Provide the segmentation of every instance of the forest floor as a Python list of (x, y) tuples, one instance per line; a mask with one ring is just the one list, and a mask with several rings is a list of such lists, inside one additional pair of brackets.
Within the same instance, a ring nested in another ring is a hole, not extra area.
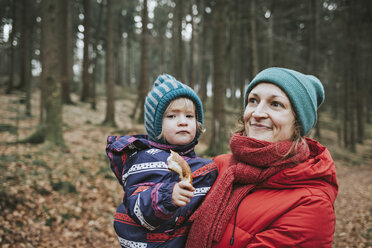
[[(6, 144), (25, 138), (36, 130), (39, 122), (39, 93), (32, 94), (32, 117), (24, 116), (24, 93), (18, 92), (8, 95), (4, 94), (4, 88), (0, 88), (0, 213), (0, 248), (15, 247), (19, 248), (26, 247), (120, 247), (113, 228), (113, 216), (122, 196), (122, 190), (112, 173), (105, 153), (106, 139), (107, 135), (119, 135), (144, 132), (144, 126), (133, 124), (129, 116), (133, 108), (134, 96), (124, 92), (116, 102), (116, 120), (119, 127), (115, 128), (100, 125), (104, 118), (105, 108), (104, 98), (98, 100), (97, 110), (90, 110), (90, 104), (79, 102), (77, 96), (73, 94), (74, 105), (64, 105), (63, 110), (63, 136), (67, 147), (58, 149), (47, 144)], [(357, 153), (351, 153), (338, 147), (332, 119), (324, 117), (324, 126), (322, 142), (328, 147), (335, 158), (339, 185), (339, 194), (335, 203), (336, 217), (336, 227), (333, 247), (342, 248), (353, 247), (372, 247), (372, 134), (370, 125), (367, 130), (368, 138), (363, 146), (358, 146)], [(200, 140), (197, 150), (201, 151), (207, 147), (207, 138)]]

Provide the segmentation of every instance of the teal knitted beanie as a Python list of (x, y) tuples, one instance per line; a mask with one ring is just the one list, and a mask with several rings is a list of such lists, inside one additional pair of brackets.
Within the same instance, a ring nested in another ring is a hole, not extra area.
[(299, 120), (301, 127), (301, 135), (304, 136), (315, 126), (317, 119), (317, 108), (324, 102), (325, 94), (323, 86), (319, 79), (311, 75), (306, 75), (296, 71), (284, 68), (272, 67), (264, 70), (257, 74), (249, 84), (245, 94), (244, 104), (247, 105), (247, 98), (249, 93), (258, 83), (263, 82), (272, 83), (281, 88), (287, 95), (291, 103), (297, 118)]
[[(195, 103), (197, 121), (203, 124), (203, 113), (202, 102), (194, 91), (188, 86), (176, 80), (173, 76), (166, 74), (159, 76), (155, 81), (152, 89), (148, 94), (145, 100), (144, 108), (145, 116), (145, 127), (150, 140), (160, 143), (166, 143), (165, 139), (158, 139), (157, 137), (161, 134), (162, 130), (162, 122), (164, 113), (170, 103), (175, 99), (183, 97), (191, 99)], [(198, 139), (201, 133), (197, 130), (194, 140), (195, 141)]]

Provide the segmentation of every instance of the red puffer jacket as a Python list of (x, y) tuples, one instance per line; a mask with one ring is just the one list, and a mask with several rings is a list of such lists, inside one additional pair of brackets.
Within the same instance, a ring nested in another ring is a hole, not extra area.
[[(335, 225), (335, 217), (333, 205), (337, 195), (338, 187), (334, 163), (328, 150), (316, 141), (306, 138), (310, 148), (311, 154), (309, 159), (293, 168), (286, 169), (273, 176), (266, 182), (244, 198), (238, 207), (238, 212), (234, 214), (225, 230), (221, 241), (212, 247), (273, 247), (277, 248), (282, 247), (331, 247)], [(219, 169), (219, 176), (227, 168), (231, 155), (226, 153), (214, 159)], [(229, 245), (233, 236), (233, 246)]]

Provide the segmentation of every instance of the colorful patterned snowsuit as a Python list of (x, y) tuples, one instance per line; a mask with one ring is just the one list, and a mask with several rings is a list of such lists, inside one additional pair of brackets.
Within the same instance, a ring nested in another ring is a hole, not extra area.
[[(123, 187), (124, 193), (123, 201), (117, 209), (114, 222), (115, 229), (122, 247), (184, 247), (189, 227), (186, 223), (188, 219), (202, 201), (217, 177), (217, 167), (212, 160), (199, 158), (194, 151), (195, 143), (182, 147), (160, 144), (147, 140), (146, 136), (140, 135), (133, 136), (108, 136), (106, 151), (110, 161), (112, 170)], [(179, 175), (167, 169), (167, 159), (170, 154), (170, 149), (178, 152), (188, 163), (191, 169), (195, 191), (190, 203), (183, 207), (177, 207), (172, 204), (172, 192), (174, 184), (179, 181)]]

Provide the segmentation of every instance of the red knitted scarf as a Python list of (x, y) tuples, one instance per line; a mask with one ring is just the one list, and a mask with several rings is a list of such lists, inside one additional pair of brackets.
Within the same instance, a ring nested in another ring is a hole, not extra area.
[(283, 158), (283, 155), (287, 154), (292, 144), (290, 141), (283, 141), (275, 143), (261, 141), (244, 136), (240, 133), (234, 135), (230, 141), (230, 146), (233, 156), (229, 162), (229, 166), (215, 183), (213, 187), (202, 204), (198, 209), (189, 219), (193, 224), (189, 233), (186, 248), (212, 247), (212, 242), (219, 242), (226, 226), (232, 217), (240, 201), (255, 187), (283, 169), (293, 167), (298, 163), (304, 161), (309, 155), (309, 149), (306, 144), (300, 143), (295, 152)]

